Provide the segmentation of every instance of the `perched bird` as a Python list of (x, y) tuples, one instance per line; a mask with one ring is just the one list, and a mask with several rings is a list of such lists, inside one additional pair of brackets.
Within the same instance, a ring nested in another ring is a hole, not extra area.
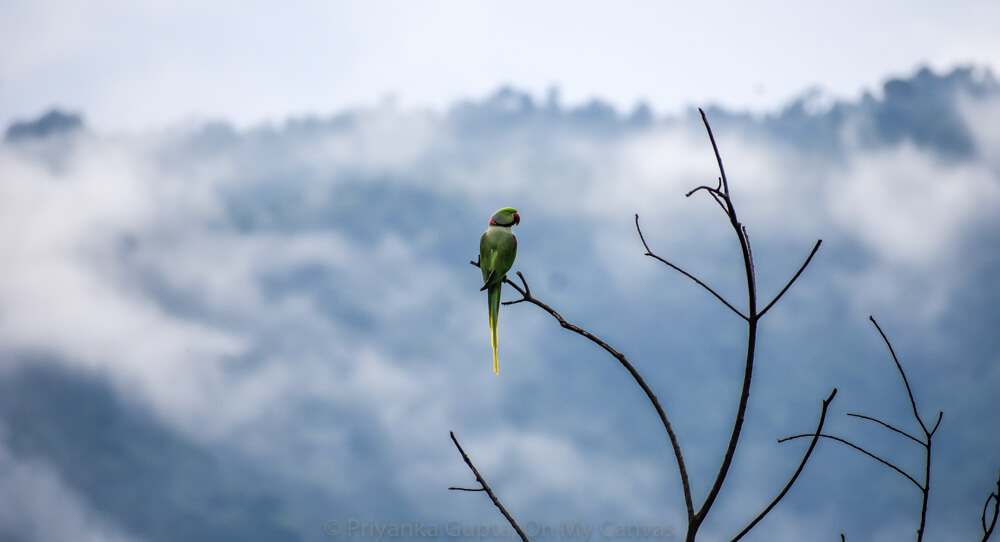
[(506, 207), (495, 212), (490, 219), (488, 228), (481, 237), (479, 264), (483, 275), (484, 285), (481, 290), (488, 290), (489, 312), (494, 373), (499, 374), (497, 350), (497, 321), (500, 304), (501, 287), (506, 274), (512, 266), (516, 256), (517, 246), (516, 239), (511, 230), (512, 225), (519, 224), (520, 218), (515, 208)]

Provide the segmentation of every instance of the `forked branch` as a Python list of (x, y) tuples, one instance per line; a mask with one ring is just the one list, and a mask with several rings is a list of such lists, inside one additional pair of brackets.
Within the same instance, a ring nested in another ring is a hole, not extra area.
[[(728, 182), (720, 152), (710, 125), (704, 111), (699, 109), (703, 123), (709, 136), (716, 159), (719, 171), (718, 185), (714, 188), (707, 186), (700, 186), (687, 193), (688, 197), (699, 191), (707, 191), (724, 211), (738, 239), (743, 259), (748, 299), (747, 310), (745, 317), (748, 327), (748, 334), (743, 383), (734, 423), (728, 445), (717, 475), (703, 503), (696, 513), (690, 518), (686, 540), (692, 542), (698, 530), (714, 503), (724, 483), (735, 454), (748, 406), (754, 364), (758, 323), (760, 319), (780, 298), (801, 274), (819, 248), (820, 242), (817, 242), (810, 254), (800, 268), (779, 293), (762, 311), (758, 311), (757, 287), (752, 249), (746, 227), (739, 221), (735, 206), (732, 200)], [(723, 300), (731, 309), (735, 310), (732, 306)], [(676, 269), (674, 265), (664, 262)]]
[(920, 442), (925, 448), (925, 468), (924, 481), (922, 487), (922, 502), (919, 526), (917, 532), (917, 542), (921, 542), (925, 529), (927, 511), (930, 489), (930, 477), (932, 438), (939, 426), (944, 412), (940, 411), (933, 428), (929, 429), (920, 416), (914, 396), (906, 375), (889, 340), (873, 316), (869, 316), (869, 320), (873, 323), (888, 348), (906, 389), (911, 405), (914, 417), (925, 435), (925, 440)]
[[(937, 420), (930, 429), (920, 416), (914, 395), (905, 372), (888, 338), (874, 318), (870, 316), (870, 320), (878, 331), (886, 345), (896, 366), (906, 390), (911, 406), (914, 418), (924, 434), (923, 439), (919, 438), (880, 419), (870, 416), (851, 413), (847, 415), (874, 422), (921, 445), (925, 452), (923, 483), (891, 462), (843, 438), (831, 435), (823, 434), (819, 436), (843, 443), (873, 458), (904, 476), (909, 480), (921, 491), (922, 495), (920, 518), (917, 533), (917, 542), (922, 541), (926, 526), (927, 508), (930, 491), (930, 475), (932, 444), (932, 438), (939, 426), (943, 416), (943, 412), (939, 412)], [(996, 520), (995, 515), (988, 530), (985, 519), (985, 509), (991, 503), (988, 497), (982, 520), (985, 536), (984, 540), (989, 537)], [(805, 434), (784, 438), (780, 442), (810, 436)], [(1000, 480), (998, 480), (998, 491), (1000, 491)]]

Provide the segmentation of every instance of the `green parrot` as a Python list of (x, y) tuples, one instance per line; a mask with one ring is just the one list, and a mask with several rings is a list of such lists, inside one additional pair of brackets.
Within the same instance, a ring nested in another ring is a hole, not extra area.
[(488, 290), (489, 311), (494, 373), (499, 374), (497, 350), (497, 324), (502, 284), (506, 274), (512, 266), (516, 256), (517, 246), (516, 239), (511, 230), (512, 225), (519, 224), (520, 218), (515, 208), (506, 207), (495, 212), (490, 219), (488, 228), (481, 236), (479, 264), (483, 275), (484, 285), (480, 291)]

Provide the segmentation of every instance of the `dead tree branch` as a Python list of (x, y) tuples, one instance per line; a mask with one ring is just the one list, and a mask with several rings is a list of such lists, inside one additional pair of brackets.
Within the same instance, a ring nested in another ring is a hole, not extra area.
[(758, 323), (760, 319), (791, 286), (809, 263), (822, 241), (818, 241), (803, 264), (774, 299), (760, 312), (757, 307), (757, 288), (752, 250), (746, 227), (739, 221), (735, 207), (730, 194), (729, 185), (719, 149), (704, 110), (699, 110), (715, 154), (720, 175), (717, 187), (701, 186), (690, 191), (687, 196), (703, 190), (709, 193), (726, 214), (739, 242), (743, 259), (748, 299), (746, 318), (748, 329), (747, 348), (743, 383), (734, 423), (728, 446), (716, 477), (701, 507), (690, 519), (686, 538), (687, 542), (693, 542), (698, 529), (704, 520), (720, 492), (733, 460), (740, 436), (748, 404), (753, 371)]
[[(914, 395), (904, 370), (888, 338), (874, 318), (869, 316), (870, 320), (877, 330), (888, 348), (906, 390), (910, 403), (913, 415), (923, 434), (923, 440), (884, 421), (874, 417), (860, 414), (849, 413), (850, 416), (874, 422), (921, 445), (925, 452), (924, 471), (923, 482), (919, 482), (915, 477), (907, 473), (891, 462), (843, 438), (825, 434), (819, 436), (841, 442), (873, 458), (904, 476), (909, 480), (921, 491), (922, 496), (920, 517), (916, 541), (921, 542), (925, 532), (927, 513), (927, 508), (930, 492), (930, 472), (932, 456), (932, 438), (941, 423), (943, 412), (939, 411), (936, 421), (930, 430), (920, 415)], [(995, 516), (988, 531), (985, 522), (985, 507), (982, 522), (985, 535), (987, 539), (996, 520)], [(779, 442), (805, 437), (811, 435), (796, 435), (779, 440)], [(988, 497), (986, 505), (987, 508), (990, 501)], [(1000, 479), (997, 486), (1000, 488)]]
[(450, 434), (451, 439), (462, 456), (464, 461), (475, 476), (481, 487), (475, 488), (449, 487), (448, 490), (471, 491), (485, 491), (492, 501), (494, 505), (502, 514), (524, 542), (529, 542), (529, 540), (521, 528), (509, 513), (487, 483), (460, 444), (452, 431)]
[(939, 426), (944, 412), (939, 410), (939, 415), (932, 429), (929, 430), (919, 414), (912, 390), (905, 373), (895, 353), (890, 341), (874, 318), (870, 316), (869, 318), (878, 331), (889, 350), (892, 358), (899, 372), (907, 392), (911, 405), (914, 417), (925, 435), (925, 440), (919, 442), (925, 447), (925, 464), (924, 481), (921, 487), (923, 493), (919, 526), (917, 532), (917, 542), (922, 540), (925, 529), (928, 502), (930, 490), (930, 469), (931, 465), (932, 437)]

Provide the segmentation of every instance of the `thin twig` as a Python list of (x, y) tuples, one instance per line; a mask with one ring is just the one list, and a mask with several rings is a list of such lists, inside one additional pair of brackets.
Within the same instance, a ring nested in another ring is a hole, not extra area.
[(925, 457), (924, 482), (921, 488), (923, 494), (921, 508), (920, 520), (917, 532), (917, 542), (921, 542), (925, 531), (927, 512), (930, 490), (930, 477), (932, 453), (932, 438), (939, 426), (944, 412), (939, 410), (939, 416), (932, 429), (928, 430), (919, 414), (914, 396), (905, 373), (899, 361), (889, 340), (873, 316), (868, 317), (876, 328), (887, 346), (905, 386), (911, 405), (914, 417), (925, 434), (925, 441), (921, 442), (925, 448)]
[[(914, 478), (898, 467), (890, 462), (842, 438), (833, 435), (825, 434), (821, 434), (820, 437), (826, 438), (840, 442), (849, 446), (863, 453), (889, 467), (901, 474), (922, 490), (923, 486), (918, 482)], [(795, 439), (815, 436), (812, 434), (801, 434), (783, 438), (777, 442), (784, 442)]]
[(771, 302), (760, 312), (757, 308), (757, 287), (753, 254), (747, 229), (739, 220), (732, 200), (727, 177), (719, 149), (707, 117), (703, 110), (698, 109), (710, 140), (719, 170), (718, 184), (715, 188), (705, 185), (696, 187), (687, 193), (687, 198), (700, 191), (706, 191), (726, 214), (739, 242), (743, 259), (748, 298), (747, 313), (743, 313), (699, 279), (651, 251), (639, 226), (638, 215), (635, 216), (636, 228), (648, 256), (656, 259), (686, 276), (708, 291), (747, 322), (748, 328), (747, 348), (742, 388), (732, 431), (726, 451), (714, 481), (700, 508), (692, 514), (689, 507), (689, 522), (686, 537), (687, 542), (693, 541), (699, 528), (715, 501), (723, 485), (734, 457), (748, 406), (753, 371), (758, 323), (760, 319), (784, 294), (801, 274), (819, 248), (821, 241), (816, 243), (806, 260)]
[[(529, 542), (529, 540), (521, 528), (503, 505), (474, 465), (469, 457), (459, 443), (453, 431), (450, 434), (451, 438), (467, 465), (473, 473), (485, 492), (489, 495), (493, 503), (499, 510), (518, 534), (522, 541)], [(451, 490), (476, 491), (471, 489), (450, 487)]]
[(636, 228), (642, 243), (646, 250), (645, 255), (654, 258), (682, 274), (704, 288), (718, 299), (731, 310), (745, 320), (749, 318), (736, 308), (714, 290), (699, 279), (678, 266), (655, 254), (651, 250), (644, 237), (639, 224), (639, 215), (635, 213), (635, 220)]
[(787, 483), (781, 491), (767, 507), (737, 535), (732, 540), (734, 542), (740, 539), (747, 533), (769, 513), (787, 493), (802, 471), (812, 452), (819, 439), (822, 430), (829, 405), (837, 393), (837, 389), (835, 387), (829, 397), (822, 401), (821, 415), (816, 430), (810, 443), (799, 465)]
[(883, 421), (876, 418), (864, 415), (852, 413), (848, 413), (847, 415), (875, 422), (880, 424), (889, 429), (906, 437), (923, 446), (925, 446), (924, 442), (909, 434)]
[(763, 316), (785, 293), (798, 278), (810, 262), (818, 250), (823, 240), (818, 240), (806, 259), (791, 279), (786, 284), (782, 289), (765, 308), (760, 311), (759, 316)]
[(873, 316), (869, 316), (869, 319), (874, 325), (883, 339), (889, 350), (892, 358), (901, 376), (909, 397), (914, 416), (925, 433), (929, 432), (919, 415), (913, 394), (907, 378), (890, 342), (885, 334)]
[(598, 337), (588, 331), (568, 322), (558, 312), (532, 295), (527, 282), (522, 273), (518, 270), (517, 275), (523, 284), (523, 288), (514, 282), (506, 279), (504, 280), (522, 295), (522, 299), (503, 303), (507, 305), (528, 302), (539, 307), (556, 319), (563, 328), (574, 332), (594, 342), (614, 357), (630, 374), (644, 392), (656, 411), (668, 435), (678, 467), (682, 484), (685, 502), (689, 515), (693, 514), (693, 503), (688, 474), (678, 440), (670, 422), (656, 396), (636, 369), (623, 354)]

